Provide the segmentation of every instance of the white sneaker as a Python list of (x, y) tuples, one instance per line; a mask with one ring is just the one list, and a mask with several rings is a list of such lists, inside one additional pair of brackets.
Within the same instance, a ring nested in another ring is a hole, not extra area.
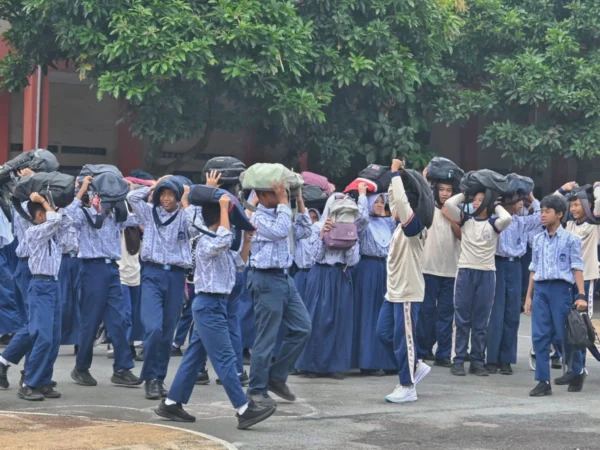
[(405, 387), (398, 385), (394, 391), (390, 394), (385, 397), (385, 401), (392, 403), (401, 403), (412, 402), (417, 401), (417, 395), (415, 387)]
[(415, 386), (417, 384), (430, 373), (431, 369), (431, 366), (422, 361), (419, 361), (419, 363), (414, 374), (414, 382)]
[(114, 359), (114, 349), (112, 345), (110, 344), (108, 344), (107, 349), (107, 358), (112, 359)]

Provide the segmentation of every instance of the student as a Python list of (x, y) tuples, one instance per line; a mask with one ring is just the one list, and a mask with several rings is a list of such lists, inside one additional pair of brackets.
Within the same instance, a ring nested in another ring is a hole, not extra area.
[(203, 221), (209, 229), (217, 234), (217, 237), (203, 236), (199, 238), (196, 250), (196, 268), (194, 280), (196, 296), (192, 308), (195, 325), (192, 340), (183, 358), (167, 397), (156, 410), (157, 415), (173, 420), (184, 422), (194, 422), (196, 418), (184, 410), (182, 404), (188, 404), (202, 362), (200, 352), (205, 348), (233, 406), (237, 411), (238, 429), (246, 429), (253, 425), (270, 417), (276, 410), (276, 405), (265, 406), (257, 405), (244, 394), (238, 375), (236, 365), (236, 356), (232, 346), (227, 318), (227, 301), (235, 283), (236, 271), (243, 269), (249, 253), (251, 234), (246, 232), (244, 245), (240, 254), (235, 257), (233, 252), (228, 251), (233, 243), (233, 236), (229, 220), (229, 206), (231, 201), (228, 195), (223, 195), (219, 201), (219, 205), (213, 204), (207, 205), (202, 208)]
[(394, 370), (396, 366), (395, 360), (391, 358), (376, 334), (376, 326), (385, 297), (387, 278), (386, 262), (393, 233), (396, 228), (396, 221), (391, 217), (385, 217), (385, 205), (387, 201), (387, 194), (375, 194), (367, 195), (367, 186), (362, 182), (358, 187), (359, 193), (358, 203), (359, 213), (357, 224), (359, 238), (360, 260), (353, 272), (354, 307), (353, 358), (351, 366), (360, 368), (361, 372), (376, 376), (384, 376), (385, 372)]
[[(577, 237), (581, 239), (582, 256), (584, 267), (583, 273), (584, 287), (588, 309), (588, 316), (593, 317), (593, 305), (596, 281), (600, 278), (599, 264), (597, 247), (600, 240), (600, 226), (593, 223), (587, 216), (580, 199), (574, 196), (569, 196), (569, 209), (573, 219), (567, 221), (565, 229)], [(595, 203), (592, 212), (596, 219), (600, 219), (600, 182), (594, 183), (593, 199), (588, 199), (589, 203)], [(562, 186), (556, 193), (564, 196), (569, 194), (573, 189), (578, 186), (576, 182), (570, 182)], [(555, 384), (560, 385), (564, 385), (569, 384), (573, 376), (571, 372), (566, 372), (564, 375), (554, 380)], [(582, 356), (583, 364), (585, 367), (585, 360), (586, 350), (581, 350)], [(576, 287), (574, 286), (573, 293), (577, 295)], [(559, 346), (559, 341), (555, 341), (555, 346)]]
[[(499, 234), (511, 224), (513, 217), (500, 205), (491, 203), (496, 199), (487, 199), (491, 202), (483, 211), (476, 216), (462, 212), (458, 205), (465, 201), (465, 194), (457, 194), (446, 201), (445, 205), (454, 220), (462, 223), (461, 243), (461, 253), (458, 264), (458, 271), (455, 286), (455, 359), (450, 373), (457, 376), (465, 376), (464, 363), (467, 357), (467, 350), (470, 333), (471, 339), (471, 362), (469, 372), (478, 376), (489, 376), (484, 366), (487, 328), (494, 298), (495, 284), (495, 253)], [(484, 192), (477, 192), (473, 199), (473, 209), (476, 214), (486, 198)], [(494, 211), (496, 216), (491, 217)]]
[[(188, 206), (187, 201), (190, 186), (184, 186), (183, 195), (169, 187), (161, 186), (159, 191), (155, 191), (156, 187), (170, 176), (166, 176), (161, 178), (150, 187), (143, 187), (132, 191), (128, 194), (127, 199), (144, 228), (144, 239), (142, 245), (141, 255), (144, 265), (142, 272), (142, 319), (145, 331), (144, 348), (144, 362), (140, 377), (145, 383), (145, 395), (147, 399), (156, 400), (166, 396), (167, 391), (164, 385), (171, 353), (172, 341), (183, 304), (185, 281), (185, 269), (192, 266), (191, 253), (189, 242), (191, 225), (186, 215), (180, 211), (180, 202), (184, 208)], [(146, 201), (151, 192), (154, 197), (154, 207)]]
[[(451, 367), (452, 338), (454, 315), (454, 287), (460, 250), (461, 230), (459, 224), (452, 219), (448, 211), (444, 206), (446, 202), (454, 193), (454, 187), (451, 183), (435, 182), (433, 186), (435, 206), (433, 222), (428, 231), (424, 249), (423, 270), (425, 286), (425, 297), (420, 309), (416, 335), (416, 341), (418, 358), (423, 360), (432, 359), (436, 366)], [(433, 347), (437, 343), (436, 355), (433, 355)], [(424, 171), (425, 179), (428, 172)]]
[(308, 275), (315, 262), (315, 258), (314, 245), (320, 231), (319, 227), (315, 225), (319, 220), (321, 216), (317, 210), (313, 209), (309, 209), (308, 212), (311, 220), (312, 226), (311, 236), (309, 238), (296, 240), (294, 250), (294, 262), (295, 266), (294, 283), (301, 299), (305, 300), (305, 294), (307, 286)]
[[(252, 269), (248, 274), (248, 289), (253, 298), (256, 330), (256, 340), (253, 346), (248, 397), (258, 403), (273, 405), (275, 401), (267, 394), (269, 390), (285, 400), (294, 401), (296, 397), (289, 389), (286, 383), (288, 376), (300, 354), (311, 332), (311, 325), (306, 308), (298, 293), (293, 280), (288, 273), (293, 261), (293, 256), (290, 246), (290, 233), (293, 228), (294, 239), (309, 238), (312, 231), (309, 217), (305, 212), (305, 208), (300, 195), (298, 199), (298, 211), (294, 227), (285, 182), (273, 183), (273, 191), (258, 192), (259, 206), (250, 219), (257, 231), (251, 247), (250, 265)], [(287, 329), (279, 355), (275, 362), (271, 361), (277, 338), (278, 331), (282, 322)]]
[[(81, 296), (81, 324), (78, 350), (75, 367), (71, 373), (71, 378), (78, 384), (84, 386), (96, 386), (97, 382), (89, 372), (92, 363), (94, 342), (100, 323), (104, 322), (107, 331), (110, 335), (115, 351), (115, 359), (111, 383), (126, 386), (136, 386), (142, 383), (130, 370), (134, 365), (126, 334), (125, 317), (119, 271), (116, 261), (121, 259), (121, 231), (130, 226), (138, 225), (137, 218), (130, 214), (124, 222), (117, 222), (113, 212), (104, 213), (95, 206), (87, 207), (82, 205), (82, 199), (88, 190), (93, 177), (89, 176), (84, 179), (73, 203), (65, 210), (73, 220), (73, 225), (79, 232), (79, 252), (78, 257), (82, 259)], [(83, 207), (94, 220), (102, 220), (101, 228), (93, 228), (86, 218)]]
[(324, 235), (332, 229), (333, 219), (329, 217), (331, 206), (339, 194), (334, 193), (329, 197), (320, 221), (317, 225), (321, 231), (313, 246), (315, 257), (315, 264), (309, 273), (304, 301), (312, 324), (312, 333), (296, 364), (296, 369), (313, 377), (325, 375), (338, 380), (344, 379), (344, 372), (350, 370), (352, 365), (352, 354), (354, 299), (352, 279), (348, 269), (355, 266), (360, 259), (358, 242), (349, 250), (341, 250), (326, 248), (323, 242)]
[[(11, 225), (3, 211), (0, 208), (0, 335), (9, 337), (21, 329), (21, 317), (15, 300), (16, 294), (16, 287), (14, 281), (14, 273), (10, 266), (8, 259), (4, 251), (14, 240), (11, 230)], [(8, 383), (6, 376), (7, 366), (0, 363), (0, 388), (8, 388)]]
[(517, 195), (506, 199), (504, 206), (508, 213), (512, 215), (512, 223), (499, 236), (495, 255), (496, 277), (495, 295), (487, 331), (487, 363), (486, 368), (491, 375), (499, 372), (505, 375), (513, 375), (511, 364), (517, 363), (517, 352), (518, 332), (521, 310), (521, 278), (522, 274), (521, 259), (526, 253), (528, 234), (541, 225), (540, 212), (540, 204), (530, 192), (528, 199), (533, 208), (533, 214), (526, 216), (519, 215), (523, 207), (523, 203)]
[(62, 258), (59, 275), (60, 294), (62, 298), (61, 339), (61, 345), (78, 345), (80, 326), (80, 300), (81, 278), (81, 269), (82, 265), (81, 260), (77, 257), (78, 251), (78, 234), (76, 229), (72, 225), (67, 229), (58, 235), (58, 244), (59, 248), (62, 253)]
[(58, 355), (61, 338), (61, 309), (60, 288), (58, 280), (62, 254), (55, 241), (59, 228), (68, 229), (72, 220), (61, 213), (56, 213), (45, 199), (37, 193), (32, 193), (27, 208), (35, 224), (26, 230), (29, 258), (28, 262), (32, 276), (28, 293), (29, 309), (29, 325), (31, 341), (31, 352), (25, 364), (25, 377), (18, 393), (19, 398), (26, 400), (39, 401), (45, 398), (58, 398), (62, 395), (55, 391), (51, 384), (54, 363)]
[(418, 320), (420, 306), (424, 298), (424, 279), (422, 273), (422, 262), (427, 229), (414, 212), (418, 198), (408, 198), (400, 174), (405, 162), (394, 159), (391, 166), (391, 182), (388, 194), (392, 215), (399, 224), (394, 232), (390, 245), (390, 252), (387, 263), (387, 289), (377, 324), (376, 333), (386, 349), (391, 359), (395, 361), (399, 377), (399, 383), (392, 393), (386, 396), (385, 400), (392, 403), (402, 403), (417, 401), (416, 385), (431, 371), (431, 367), (416, 358), (416, 350), (414, 340), (415, 330)]
[[(550, 346), (553, 340), (563, 342), (569, 310), (573, 304), (573, 285), (577, 285), (575, 305), (580, 312), (587, 309), (586, 296), (584, 292), (584, 262), (581, 255), (582, 242), (579, 238), (561, 227), (561, 220), (567, 212), (566, 200), (557, 195), (545, 196), (541, 203), (541, 221), (546, 230), (534, 238), (533, 247), (533, 256), (525, 309), (526, 314), (532, 316), (532, 340), (536, 358), (535, 380), (540, 383), (530, 392), (530, 396), (544, 396), (552, 394), (550, 379)], [(575, 374), (569, 381), (568, 392), (578, 392), (582, 390), (585, 374), (582, 362), (582, 352), (572, 350), (565, 340), (566, 359), (572, 358), (571, 373)]]

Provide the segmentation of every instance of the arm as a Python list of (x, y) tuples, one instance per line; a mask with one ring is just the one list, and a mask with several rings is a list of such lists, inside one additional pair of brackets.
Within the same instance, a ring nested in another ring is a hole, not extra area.
[(367, 227), (369, 223), (369, 217), (370, 215), (368, 209), (368, 201), (366, 195), (360, 195), (357, 202), (359, 213), (356, 219), (357, 232), (362, 233)]
[(494, 221), (493, 226), (496, 230), (499, 233), (508, 228), (512, 222), (512, 216), (500, 205), (496, 205), (495, 212), (498, 218)]
[(519, 216), (519, 220), (523, 221), (524, 227), (524, 232), (528, 233), (538, 228), (541, 224), (541, 217), (540, 202), (534, 199), (531, 205), (533, 210), (533, 213), (527, 216)]
[(312, 231), (311, 227), (312, 223), (309, 214), (305, 213), (300, 214), (300, 213), (297, 214), (294, 226), (294, 240), (300, 240), (310, 238)]
[(594, 185), (594, 188), (593, 192), (595, 200), (594, 204), (594, 208), (593, 212), (594, 216), (599, 217), (600, 217), (600, 182), (596, 182)]
[(357, 242), (352, 248), (347, 250), (345, 254), (345, 258), (347, 266), (351, 267), (357, 265), (360, 259), (359, 246)]
[(254, 236), (255, 232), (245, 232), (244, 235), (242, 248), (239, 254), (241, 259), (244, 263), (244, 265), (247, 264), (247, 263), (249, 256), (251, 246), (251, 242)]
[(202, 211), (201, 207), (197, 206), (190, 206), (183, 210), (186, 215), (188, 227), (188, 231), (191, 237), (196, 237), (201, 233), (195, 228), (205, 228), (202, 215)]
[(276, 216), (273, 221), (269, 220), (268, 214), (253, 214), (253, 223), (257, 231), (257, 235), (261, 238), (267, 241), (280, 241), (288, 238), (291, 227), (292, 226), (291, 221), (292, 213), (288, 205), (280, 204), (277, 208)]
[(143, 187), (129, 192), (127, 196), (127, 200), (131, 206), (134, 213), (138, 216), (140, 221), (145, 225), (152, 219), (152, 206), (146, 202), (146, 199), (150, 193), (150, 187)]
[(465, 201), (465, 195), (461, 193), (456, 195), (455, 195), (449, 199), (445, 202), (444, 207), (448, 212), (451, 218), (456, 222), (460, 222), (463, 217), (463, 213), (459, 205)]
[(461, 228), (458, 223), (454, 221), (450, 214), (448, 209), (444, 206), (440, 209), (442, 214), (449, 222), (453, 233), (458, 240), (461, 240), (462, 234)]
[(38, 243), (41, 241), (48, 241), (58, 230), (62, 215), (54, 212), (49, 211), (45, 214), (47, 219), (45, 223), (31, 227), (26, 231), (29, 243), (35, 242)]
[(85, 223), (85, 217), (81, 207), (81, 199), (75, 198), (71, 204), (64, 209), (64, 211), (72, 220), (72, 224), (76, 229), (80, 229)]
[(392, 174), (392, 187), (394, 202), (391, 206), (397, 215), (403, 228), (404, 234), (408, 237), (412, 237), (417, 235), (425, 228), (413, 211), (408, 201), (401, 178), (397, 172)]
[(532, 312), (532, 299), (534, 284), (534, 279), (535, 272), (531, 270), (529, 278), (529, 282), (526, 296), (526, 300), (524, 308), (524, 313), (525, 311), (526, 315), (531, 316)]

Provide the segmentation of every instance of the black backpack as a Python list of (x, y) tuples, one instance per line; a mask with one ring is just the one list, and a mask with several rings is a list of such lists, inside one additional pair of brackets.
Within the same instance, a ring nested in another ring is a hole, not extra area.
[(112, 165), (104, 164), (95, 165), (89, 164), (83, 166), (78, 178), (80, 184), (86, 176), (92, 176), (94, 178), (91, 184), (92, 190), (97, 194), (100, 199), (102, 208), (105, 212), (105, 215), (97, 216), (94, 221), (85, 207), (83, 211), (90, 226), (96, 229), (101, 229), (104, 219), (110, 212), (114, 212), (114, 217), (117, 222), (124, 222), (127, 218), (127, 209), (125, 205), (125, 200), (130, 190), (129, 185), (118, 168)]
[(391, 173), (389, 167), (375, 164), (370, 164), (368, 167), (360, 171), (358, 175), (359, 178), (363, 178), (374, 182), (377, 186), (377, 192), (387, 192), (391, 181)]
[(528, 177), (514, 173), (507, 174), (508, 188), (509, 194), (515, 194), (524, 197), (528, 195), (533, 191), (535, 185), (532, 179)]
[(25, 219), (32, 222), (28, 214), (21, 208), (21, 202), (28, 201), (32, 193), (37, 192), (46, 198), (50, 205), (54, 207), (64, 208), (71, 204), (74, 198), (74, 177), (69, 175), (58, 172), (44, 173), (46, 172), (39, 172), (20, 179), (15, 188), (13, 195), (17, 201), (14, 204), (15, 210)]
[(464, 175), (464, 171), (452, 161), (446, 158), (440, 157), (434, 157), (427, 166), (427, 180), (434, 182), (444, 182), (458, 186), (458, 184)]
[(489, 169), (482, 169), (468, 172), (462, 179), (460, 183), (459, 190), (467, 195), (474, 195), (479, 192), (484, 192), (488, 190), (498, 193), (498, 195), (504, 195), (510, 193), (508, 178), (507, 177)]
[(206, 183), (207, 174), (214, 170), (221, 174), (220, 182), (224, 185), (234, 185), (239, 183), (240, 174), (246, 170), (246, 165), (237, 158), (228, 156), (222, 156), (213, 158), (207, 161), (201, 175), (201, 183), (204, 184)]
[(592, 346), (594, 346), (596, 333), (587, 312), (578, 312), (574, 304), (569, 311), (567, 319), (566, 340), (574, 349), (582, 350)]
[(55, 155), (47, 150), (43, 149), (36, 149), (22, 153), (10, 160), (0, 167), (0, 184), (3, 184), (11, 180), (13, 175), (16, 175), (16, 172), (25, 168), (29, 168), (35, 172), (54, 172), (59, 170), (59, 164)]
[(304, 202), (307, 208), (312, 208), (321, 209), (325, 206), (328, 196), (319, 186), (304, 185), (302, 189), (302, 194)]
[[(430, 228), (432, 224), (435, 209), (433, 193), (431, 188), (420, 172), (411, 169), (404, 169), (399, 172), (412, 209), (420, 221), (426, 228)], [(411, 199), (416, 199), (416, 204), (412, 203)]]

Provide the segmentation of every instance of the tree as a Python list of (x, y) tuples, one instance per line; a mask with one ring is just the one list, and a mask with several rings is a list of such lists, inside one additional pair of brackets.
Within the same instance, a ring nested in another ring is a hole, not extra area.
[(581, 159), (589, 159), (600, 154), (600, 3), (594, 0), (471, 0), (462, 36), (456, 46), (454, 54), (446, 63), (456, 72), (456, 81), (437, 102), (437, 121), (461, 122), (478, 113), (492, 119), (478, 140), (483, 147), (503, 151), (502, 156), (510, 159), (511, 166), (545, 168), (552, 154)]

